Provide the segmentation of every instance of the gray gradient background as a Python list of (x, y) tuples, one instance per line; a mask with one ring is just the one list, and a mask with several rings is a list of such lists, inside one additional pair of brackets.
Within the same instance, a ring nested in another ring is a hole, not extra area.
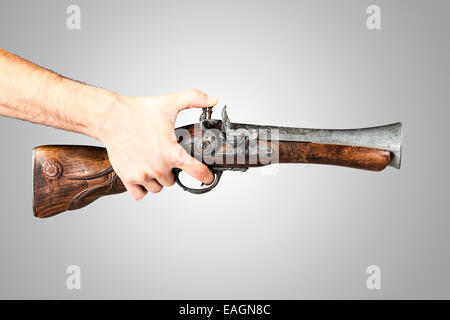
[[(275, 175), (262, 175), (259, 170), (226, 174), (216, 191), (201, 196), (191, 195), (175, 187), (137, 203), (127, 194), (102, 199), (82, 210), (44, 220), (33, 218), (31, 207), (31, 151), (34, 146), (46, 144), (101, 144), (84, 136), (11, 119), (0, 118), (1, 149), (0, 166), (0, 298), (9, 298), (311, 298), (450, 298), (449, 253), (448, 165), (449, 71), (449, 1), (66, 1), (0, 1), (0, 46), (67, 76), (129, 95), (150, 95), (196, 87), (220, 98), (220, 105), (227, 104), (233, 121), (290, 126), (344, 128), (376, 125), (399, 121), (404, 122), (403, 169), (389, 168), (380, 173), (320, 165), (283, 165)], [(365, 25), (366, 9), (369, 4), (379, 4), (382, 10), (382, 31), (368, 31)], [(76, 264), (82, 268), (82, 290), (66, 290), (66, 266)], [(366, 287), (366, 266), (378, 264), (382, 271), (382, 290), (369, 291)], [(66, 30), (67, 5), (78, 4), (82, 10), (82, 30)], [(180, 125), (196, 121), (200, 112), (186, 111), (179, 118)]]

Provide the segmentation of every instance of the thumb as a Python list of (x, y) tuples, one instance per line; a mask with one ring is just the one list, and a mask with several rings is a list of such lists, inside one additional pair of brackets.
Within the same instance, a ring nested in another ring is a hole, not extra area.
[(218, 97), (209, 96), (201, 91), (197, 89), (192, 89), (178, 93), (177, 101), (176, 106), (178, 111), (185, 109), (192, 108), (201, 108), (212, 107), (218, 103)]

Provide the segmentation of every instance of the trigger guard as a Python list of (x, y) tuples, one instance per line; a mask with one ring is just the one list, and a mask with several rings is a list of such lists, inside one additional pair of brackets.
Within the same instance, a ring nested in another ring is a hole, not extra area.
[(185, 191), (195, 194), (203, 194), (208, 192), (215, 188), (219, 182), (222, 174), (224, 172), (220, 171), (212, 170), (212, 172), (214, 175), (214, 180), (212, 184), (205, 188), (201, 188), (195, 189), (197, 188), (191, 188), (187, 187), (183, 184), (179, 178), (179, 175), (182, 170), (177, 168), (175, 168), (171, 171), (173, 171), (175, 182)]

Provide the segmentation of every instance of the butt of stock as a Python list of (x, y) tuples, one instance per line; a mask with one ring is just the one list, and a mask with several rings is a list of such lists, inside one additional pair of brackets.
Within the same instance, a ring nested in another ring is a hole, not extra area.
[(103, 196), (125, 192), (126, 188), (112, 168), (105, 148), (89, 146), (49, 145), (35, 148), (33, 152), (33, 211), (35, 216), (41, 218), (50, 217), (68, 210), (74, 210), (84, 207)]

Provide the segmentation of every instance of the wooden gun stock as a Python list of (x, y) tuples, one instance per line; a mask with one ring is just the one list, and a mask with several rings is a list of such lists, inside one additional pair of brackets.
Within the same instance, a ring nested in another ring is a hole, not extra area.
[(35, 216), (41, 218), (49, 217), (63, 212), (67, 210), (73, 210), (81, 208), (106, 195), (121, 193), (127, 191), (122, 182), (112, 168), (105, 148), (89, 146), (59, 146), (43, 146), (35, 148), (33, 154), (33, 208)]
[[(86, 146), (42, 146), (34, 149), (33, 162), (33, 207), (35, 216), (41, 218), (49, 217), (63, 212), (67, 210), (73, 210), (81, 208), (103, 196), (125, 192), (126, 190), (122, 182), (112, 168), (105, 148)], [(280, 141), (278, 145), (279, 163), (313, 163), (335, 165), (377, 171), (384, 169), (390, 162), (390, 151), (360, 147), (302, 142), (288, 142)]]

